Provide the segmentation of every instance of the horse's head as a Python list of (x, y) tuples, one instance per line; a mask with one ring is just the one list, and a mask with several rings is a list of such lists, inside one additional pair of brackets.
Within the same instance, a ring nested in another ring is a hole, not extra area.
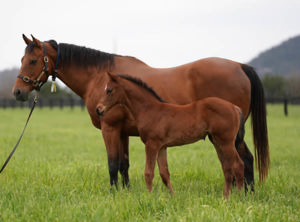
[(39, 90), (42, 85), (46, 82), (48, 78), (50, 73), (54, 72), (54, 66), (53, 55), (55, 50), (46, 43), (40, 41), (32, 36), (32, 41), (23, 34), (23, 38), (27, 46), (25, 50), (25, 54), (21, 60), (22, 63), (19, 74), (15, 82), (13, 89), (13, 93), (17, 100), (24, 101), (28, 100), (29, 94), (32, 90)]
[(124, 89), (120, 83), (121, 79), (121, 77), (111, 73), (107, 73), (108, 79), (108, 81), (105, 87), (104, 91), (104, 95), (101, 99), (99, 104), (97, 106), (96, 111), (99, 116), (103, 116), (105, 112), (112, 108), (114, 106), (118, 104), (120, 104), (124, 105), (126, 100), (126, 94)]

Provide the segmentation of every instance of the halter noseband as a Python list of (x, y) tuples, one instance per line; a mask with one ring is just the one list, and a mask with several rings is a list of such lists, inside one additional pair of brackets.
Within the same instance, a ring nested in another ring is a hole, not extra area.
[[(46, 49), (45, 44), (43, 41), (44, 57), (44, 66), (42, 71), (35, 81), (29, 78), (31, 77), (19, 75), (16, 77), (20, 78), (25, 82), (33, 85), (35, 90), (38, 91), (40, 90), (43, 85), (48, 81), (46, 80), (45, 82), (41, 81), (40, 80), (45, 73), (47, 75), (47, 79), (49, 77), (49, 73), (48, 62), (49, 61)], [(58, 50), (56, 62), (55, 67), (55, 69), (52, 75), (52, 80), (54, 83), (57, 73), (59, 57), (60, 50), (58, 45)]]

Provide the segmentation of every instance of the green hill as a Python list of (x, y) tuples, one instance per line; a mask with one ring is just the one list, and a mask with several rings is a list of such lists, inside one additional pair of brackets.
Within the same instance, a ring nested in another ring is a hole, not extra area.
[(281, 75), (286, 77), (291, 76), (300, 76), (300, 35), (295, 37), (294, 37), (287, 40), (278, 45), (271, 48), (261, 53), (255, 58), (248, 63), (253, 66), (254, 66), (260, 75), (271, 74)]

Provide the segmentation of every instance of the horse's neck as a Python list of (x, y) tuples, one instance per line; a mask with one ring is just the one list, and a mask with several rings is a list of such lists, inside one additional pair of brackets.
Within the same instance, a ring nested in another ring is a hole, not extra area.
[(98, 71), (97, 68), (82, 68), (70, 65), (71, 66), (64, 66), (61, 71), (60, 69), (57, 77), (63, 82), (78, 95), (82, 98), (84, 98), (86, 94), (87, 94), (90, 87), (89, 86), (91, 82), (95, 82), (95, 80), (100, 78), (104, 75), (97, 75)]
[(65, 65), (59, 72), (57, 77), (63, 82), (78, 95), (83, 98), (87, 92), (92, 87), (88, 87), (91, 82), (97, 81), (97, 89), (102, 84), (104, 84), (104, 74), (103, 76), (105, 70), (109, 70), (114, 73), (129, 73), (134, 74), (138, 67), (149, 67), (145, 63), (133, 57), (127, 56), (115, 56), (114, 59), (115, 61), (113, 66), (111, 67), (108, 65), (100, 69), (95, 67), (91, 67), (85, 68), (70, 64), (71, 65)]

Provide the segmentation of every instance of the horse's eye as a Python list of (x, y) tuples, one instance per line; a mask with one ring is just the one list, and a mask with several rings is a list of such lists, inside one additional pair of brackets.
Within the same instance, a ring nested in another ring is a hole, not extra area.
[(111, 89), (107, 89), (106, 93), (107, 95), (111, 94), (113, 90)]
[(37, 60), (31, 60), (30, 63), (30, 65), (35, 65), (37, 62)]

